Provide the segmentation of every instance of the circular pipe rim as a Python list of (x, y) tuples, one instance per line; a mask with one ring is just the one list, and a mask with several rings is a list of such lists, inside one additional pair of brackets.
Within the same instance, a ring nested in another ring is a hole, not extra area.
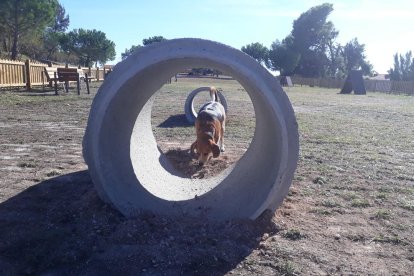
[[(120, 188), (116, 185), (132, 185), (121, 181), (130, 180), (134, 177), (133, 166), (128, 164), (123, 172), (126, 176), (115, 173), (111, 166), (117, 167), (116, 162), (112, 162), (110, 156), (112, 154), (119, 159), (125, 160), (124, 155), (128, 154), (130, 148), (126, 145), (121, 147), (122, 154), (105, 148), (109, 142), (120, 142), (117, 140), (105, 139), (110, 129), (107, 125), (115, 117), (113, 113), (120, 101), (125, 100), (127, 91), (132, 85), (141, 82), (146, 70), (152, 72), (150, 66), (158, 68), (171, 62), (175, 62), (173, 70), (198, 62), (203, 65), (212, 65), (226, 72), (234, 73), (238, 76), (238, 80), (253, 99), (253, 103), (267, 110), (263, 114), (255, 108), (258, 113), (261, 134), (259, 138), (255, 136), (248, 151), (249, 157), (243, 156), (230, 174), (218, 186), (227, 181), (226, 185), (207, 202), (210, 208), (214, 209), (213, 203), (219, 202), (228, 209), (200, 212), (210, 217), (218, 218), (239, 217), (255, 218), (266, 209), (274, 209), (281, 203), (289, 188), (297, 162), (299, 146), (298, 139), (297, 125), (293, 110), (287, 97), (276, 80), (254, 60), (237, 50), (215, 42), (197, 39), (176, 39), (139, 50), (130, 57), (115, 67), (113, 72), (103, 84), (93, 102), (83, 143), (84, 158), (90, 170), (92, 179), (99, 194), (103, 199), (112, 203), (123, 213), (128, 216), (132, 216), (142, 208), (147, 207), (155, 212), (176, 214), (191, 211), (198, 204), (194, 204), (195, 200), (180, 201), (179, 212), (170, 212), (169, 208), (174, 205), (169, 201), (163, 201), (139, 197), (145, 190), (139, 188), (138, 198), (134, 199), (124, 192), (118, 193)], [(255, 177), (265, 179), (273, 183), (269, 187), (263, 188), (263, 183), (254, 190), (249, 186), (245, 192), (237, 190), (237, 184), (232, 181), (241, 179), (234, 176), (233, 170), (245, 174), (246, 170), (245, 166), (252, 165), (252, 156), (267, 154), (255, 144), (255, 139), (265, 140), (265, 146), (271, 146), (271, 142), (264, 137), (264, 127), (260, 120), (268, 124), (271, 132), (279, 131), (271, 137), (279, 137), (280, 141), (274, 147), (279, 147), (278, 152), (281, 156), (277, 160), (269, 155), (258, 163), (264, 164), (268, 161), (277, 161), (274, 170), (268, 172), (267, 178), (262, 176), (256, 167), (248, 179), (253, 182), (245, 185), (259, 185), (253, 181)], [(152, 95), (155, 91), (140, 95), (137, 107), (136, 114), (122, 114), (129, 118), (139, 114)], [(241, 202), (249, 205), (249, 199), (252, 191), (260, 194), (259, 203), (255, 200), (255, 205), (242, 211), (237, 210)], [(226, 204), (222, 202), (225, 197), (220, 194), (228, 194), (235, 190), (239, 191), (232, 198), (238, 205)], [(172, 73), (164, 70), (158, 83), (162, 82)], [(230, 58), (225, 55), (236, 55), (239, 59)], [(139, 200), (148, 205), (137, 204)], [(121, 132), (129, 132), (123, 129), (118, 127)], [(133, 185), (140, 185), (139, 181)], [(169, 54), (164, 52), (170, 50)]]

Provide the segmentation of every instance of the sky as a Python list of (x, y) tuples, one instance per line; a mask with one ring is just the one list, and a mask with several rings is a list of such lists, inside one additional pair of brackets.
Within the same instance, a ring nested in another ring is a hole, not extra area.
[(352, 39), (357, 37), (359, 44), (365, 44), (365, 52), (367, 59), (378, 73), (385, 73), (394, 65), (393, 58), (395, 53), (404, 54), (409, 51), (414, 51), (414, 0), (396, 0), (392, 1), (378, 0), (341, 0), (333, 1), (299, 0), (208, 0), (201, 1), (189, 0), (127, 0), (107, 1), (89, 0), (85, 1), (75, 0), (60, 0), (70, 18), (69, 30), (78, 28), (99, 30), (105, 33), (107, 38), (113, 41), (116, 45), (116, 59), (108, 63), (115, 64), (121, 60), (121, 53), (133, 45), (142, 44), (142, 40), (154, 36), (162, 36), (168, 39), (189, 37), (208, 39), (223, 43), (238, 49), (250, 43), (259, 42), (268, 47), (277, 39), (282, 40), (291, 32), (293, 21), (310, 8), (326, 2), (332, 3), (334, 9), (328, 18), (339, 32), (337, 40), (343, 46)]

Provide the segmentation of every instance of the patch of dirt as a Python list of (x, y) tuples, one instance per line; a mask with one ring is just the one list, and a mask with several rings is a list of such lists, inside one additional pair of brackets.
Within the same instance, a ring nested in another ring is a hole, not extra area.
[(184, 174), (185, 177), (192, 178), (209, 178), (215, 176), (234, 164), (239, 160), (246, 150), (240, 145), (233, 144), (228, 147), (225, 152), (220, 153), (220, 157), (214, 158), (202, 166), (200, 166), (196, 156), (190, 153), (190, 145), (183, 147), (172, 147), (171, 143), (163, 141), (159, 141), (159, 145), (165, 149), (164, 153), (176, 170)]
[(202, 166), (199, 165), (196, 156), (194, 156), (187, 150), (178, 148), (174, 149), (168, 150), (165, 154), (176, 169), (181, 172), (186, 176), (190, 178), (207, 178), (218, 174), (238, 160), (239, 155), (232, 155), (229, 161), (229, 154), (221, 153), (219, 157), (212, 159), (208, 162)]

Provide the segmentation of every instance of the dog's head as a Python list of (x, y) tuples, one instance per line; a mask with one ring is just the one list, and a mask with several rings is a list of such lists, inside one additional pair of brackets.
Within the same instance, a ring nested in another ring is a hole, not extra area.
[(209, 132), (207, 132), (200, 135), (200, 136), (195, 143), (195, 148), (197, 152), (198, 156), (198, 160), (200, 165), (204, 165), (206, 163), (212, 158), (217, 158), (220, 154), (220, 149), (218, 145), (214, 142), (214, 138), (213, 133)]

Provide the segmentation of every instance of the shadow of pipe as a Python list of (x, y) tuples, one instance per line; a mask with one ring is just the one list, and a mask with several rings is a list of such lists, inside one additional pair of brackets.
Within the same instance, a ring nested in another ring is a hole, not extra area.
[(53, 274), (123, 274), (165, 274), (169, 275), (194, 274), (222, 275), (234, 268), (259, 246), (260, 240), (264, 233), (274, 233), (279, 230), (272, 220), (272, 214), (266, 213), (255, 221), (239, 220), (220, 222), (213, 222), (198, 218), (184, 217), (179, 218), (163, 217), (154, 214), (143, 212), (134, 219), (126, 219), (117, 211), (100, 200), (94, 189), (87, 171), (81, 171), (46, 180), (33, 186), (0, 204), (0, 265), (3, 275), (32, 274), (48, 273)]
[(189, 123), (186, 118), (186, 115), (184, 114), (180, 114), (176, 115), (173, 115), (168, 118), (163, 122), (158, 125), (158, 127), (163, 128), (183, 127), (194, 127), (194, 123)]

